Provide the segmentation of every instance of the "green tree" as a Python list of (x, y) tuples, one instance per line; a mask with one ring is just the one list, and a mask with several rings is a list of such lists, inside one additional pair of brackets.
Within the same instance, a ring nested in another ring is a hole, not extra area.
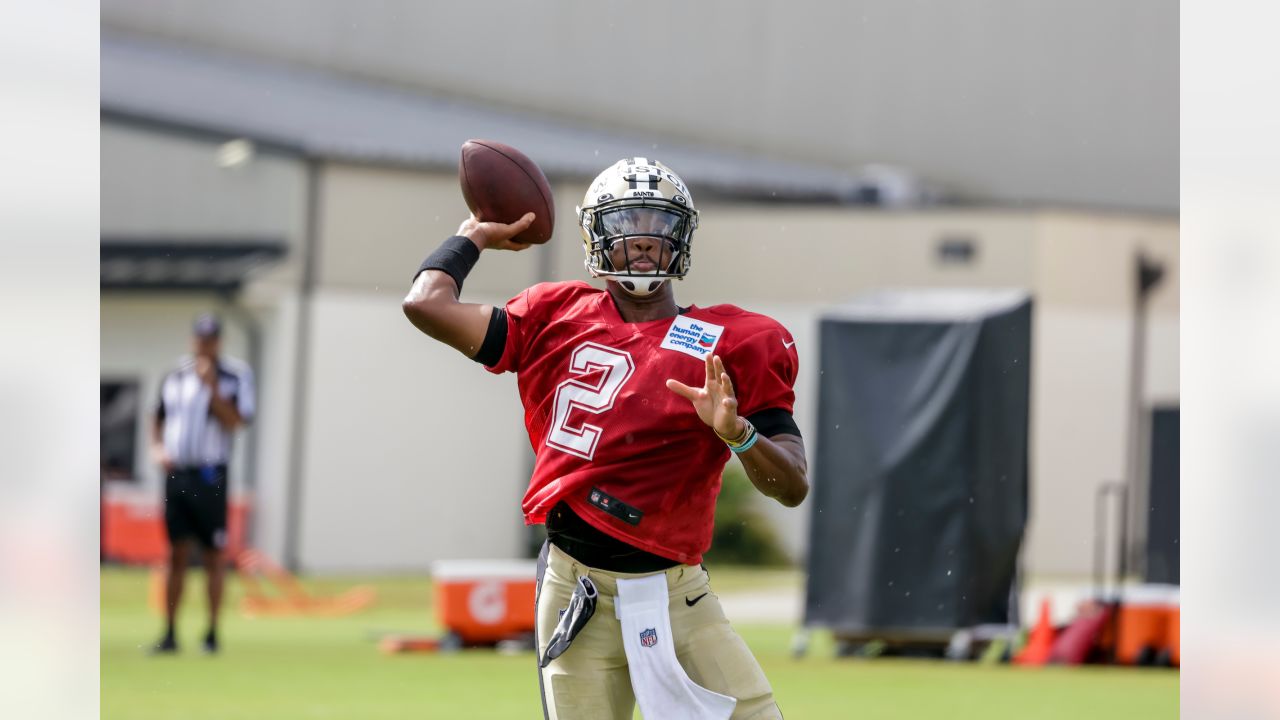
[(791, 561), (782, 549), (776, 533), (766, 517), (755, 506), (757, 493), (740, 465), (735, 462), (727, 465), (722, 477), (722, 486), (715, 510), (715, 525), (711, 549), (705, 555), (706, 561), (711, 563), (772, 566), (790, 565)]

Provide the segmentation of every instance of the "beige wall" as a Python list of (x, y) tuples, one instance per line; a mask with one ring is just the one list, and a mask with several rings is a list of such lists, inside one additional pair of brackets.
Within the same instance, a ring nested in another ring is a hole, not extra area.
[(285, 558), (287, 525), (286, 520), (291, 499), (289, 494), (296, 372), (298, 357), (297, 337), (298, 299), (296, 292), (281, 291), (277, 286), (264, 285), (255, 292), (247, 292), (239, 300), (258, 323), (263, 344), (259, 367), (255, 368), (258, 384), (259, 410), (254, 429), (257, 439), (257, 484), (253, 497), (252, 520), (254, 546), (279, 561)]
[[(305, 570), (421, 569), (437, 558), (515, 556), (523, 541), (519, 505), (531, 458), (512, 376), (497, 377), (412, 329), (397, 307), (421, 259), (467, 215), (453, 175), (328, 164), (322, 171), (318, 279), (306, 356), (310, 371), (305, 416), (293, 417), (298, 301), (288, 284), (255, 281), (240, 299), (262, 323), (268, 341), (262, 370), (257, 536), (262, 547), (278, 557), (283, 547), (292, 424), (305, 423), (300, 555)], [(1089, 572), (1093, 488), (1123, 474), (1130, 321), (1128, 259), (1139, 244), (1168, 263), (1171, 276), (1152, 301), (1147, 398), (1161, 402), (1178, 399), (1177, 220), (1121, 215), (985, 210), (891, 213), (827, 208), (706, 203), (691, 278), (676, 287), (681, 302), (729, 302), (772, 315), (793, 331), (801, 355), (796, 420), (813, 438), (818, 388), (817, 321), (824, 308), (881, 286), (1016, 286), (1035, 292), (1032, 439), (1032, 518), (1025, 558), (1028, 571), (1038, 575), (1081, 575)], [(103, 372), (141, 372), (154, 382), (179, 352), (200, 301), (168, 297), (104, 297), (102, 315)], [(466, 299), (499, 304), (544, 274), (551, 279), (583, 278), (581, 243), (572, 213), (580, 187), (571, 182), (556, 185), (558, 227), (550, 244), (521, 253), (487, 253), (466, 284)], [(804, 553), (810, 507), (791, 510), (762, 501), (794, 556)], [(944, 236), (969, 236), (977, 248), (976, 262), (966, 266), (939, 265), (935, 245)]]
[[(400, 298), (407, 290), (412, 276), (426, 255), (455, 230), (470, 213), (460, 195), (457, 177), (451, 175), (336, 164), (328, 165), (322, 179), (323, 212), (318, 281), (325, 288), (363, 289), (390, 293)], [(534, 281), (532, 254), (492, 253), (466, 282), (468, 290), (523, 288)]]
[[(693, 274), (678, 288), (681, 295), (703, 304), (737, 298), (754, 302), (802, 302), (820, 305), (839, 303), (871, 287), (971, 285), (1024, 287), (1030, 283), (1030, 247), (1026, 241), (1033, 223), (1028, 214), (967, 211), (912, 213), (873, 212), (845, 209), (710, 205), (700, 208), (703, 220), (697, 233)], [(965, 266), (944, 266), (935, 260), (936, 245), (943, 237), (971, 237), (977, 248), (976, 262)]]
[[(300, 562), (308, 570), (424, 569), (436, 559), (510, 557), (519, 554), (523, 537), (519, 500), (528, 477), (529, 453), (513, 376), (495, 377), (459, 354), (417, 332), (404, 317), (399, 305), (422, 258), (454, 230), (467, 213), (454, 177), (344, 165), (326, 166), (321, 181), (323, 203), (311, 342), (307, 349), (310, 377), (305, 423)], [(468, 299), (499, 303), (534, 280), (527, 258), (497, 252), (478, 267), (466, 284)]]
[[(1127, 427), (1124, 414), (1128, 388), (1129, 290), (1128, 258), (1139, 244), (1169, 263), (1171, 278), (1154, 297), (1147, 396), (1154, 400), (1177, 400), (1177, 221), (1125, 215), (980, 210), (892, 213), (826, 208), (703, 204), (704, 222), (696, 238), (694, 273), (676, 288), (681, 302), (731, 302), (775, 316), (795, 334), (802, 358), (796, 418), (812, 437), (817, 401), (817, 320), (824, 308), (872, 288), (886, 286), (1006, 286), (1030, 288), (1035, 294), (1032, 467), (1033, 515), (1025, 558), (1029, 569), (1036, 574), (1081, 575), (1089, 572), (1093, 490), (1098, 482), (1122, 476)], [(309, 491), (307, 518), (335, 518), (355, 502), (341, 486), (353, 453), (344, 443), (343, 407), (359, 408), (360, 426), (378, 447), (380, 478), (396, 477), (417, 508), (438, 491), (409, 486), (402, 469), (421, 461), (403, 410), (430, 396), (434, 407), (467, 407), (468, 423), (445, 422), (428, 415), (429, 436), (451, 449), (433, 462), (460, 477), (513, 477), (513, 482), (489, 487), (494, 507), (515, 516), (528, 457), (514, 390), (508, 380), (488, 377), (459, 356), (421, 337), (403, 320), (396, 306), (421, 258), (467, 214), (452, 176), (332, 165), (324, 174), (326, 204), (321, 262), (323, 331), (317, 329), (311, 423), (308, 479), (326, 489)], [(500, 302), (535, 280), (546, 266), (550, 279), (583, 278), (581, 243), (572, 211), (580, 189), (572, 182), (555, 186), (558, 222), (550, 244), (522, 253), (487, 253), (465, 286), (468, 300)], [(789, 510), (762, 502), (792, 552), (800, 557), (807, 541), (808, 508)], [(974, 264), (940, 265), (934, 254), (942, 237), (969, 237), (978, 249)], [(478, 554), (503, 554), (518, 539), (515, 526), (498, 525), (472, 548)], [(402, 546), (438, 556), (448, 544), (405, 525)], [(327, 564), (336, 548), (308, 535), (308, 557)], [(401, 492), (389, 487), (362, 486), (382, 502), (391, 502)], [(471, 427), (503, 422), (481, 444)], [(428, 390), (420, 377), (448, 378), (440, 389)], [(369, 344), (382, 348), (380, 366), (365, 357)], [(395, 524), (371, 520), (384, 538)], [(492, 522), (494, 513), (480, 513), (474, 522)]]
[[(980, 0), (953, 7), (907, 2), (801, 0), (744, 13), (730, 0), (691, 4), (664, 0), (641, 16), (630, 6), (550, 2), (391, 3), (380, 12), (334, 0), (281, 0), (274, 3), (108, 0), (102, 4), (103, 26), (328, 69), (353, 76), (441, 92), (634, 133), (641, 140), (736, 148), (850, 169), (867, 162), (900, 163), (975, 197), (1177, 210), (1177, 7), (1159, 0), (1035, 3), (1012, 10), (1000, 0)], [(307, 418), (291, 418), (306, 170), (294, 159), (262, 155), (245, 167), (223, 170), (214, 163), (215, 144), (106, 123), (102, 132), (102, 233), (137, 236), (264, 235), (288, 238), (292, 257), (248, 289), (243, 299), (268, 332), (261, 417), (259, 532), (268, 551), (282, 547), (291, 422), (305, 422), (303, 563), (317, 568), (411, 566), (463, 552), (484, 556), (510, 553), (519, 527), (488, 519), (458, 528), (450, 511), (460, 478), (497, 508), (474, 516), (489, 519), (514, 508), (521, 491), (492, 478), (523, 477), (526, 459), (510, 378), (492, 378), (414, 333), (395, 307), (418, 263), (466, 214), (452, 175), (330, 165), (323, 171), (321, 234)], [(1028, 286), (1036, 293), (1032, 471), (1035, 502), (1027, 555), (1031, 571), (1067, 575), (1087, 570), (1086, 515), (1095, 483), (1123, 471), (1128, 344), (1127, 257), (1140, 241), (1171, 260), (1172, 279), (1156, 296), (1152, 310), (1146, 397), (1164, 402), (1178, 398), (1177, 219), (981, 211), (900, 214), (705, 203), (692, 277), (677, 287), (684, 302), (732, 302), (777, 315), (796, 335), (802, 359), (798, 416), (809, 427), (816, 408), (816, 317), (824, 307), (876, 286)], [(103, 371), (157, 374), (174, 359), (170, 340), (185, 337), (192, 304), (183, 298), (107, 299), (102, 308)], [(558, 227), (551, 244), (519, 254), (491, 254), (467, 281), (468, 298), (499, 303), (534, 280), (582, 277), (580, 242), (571, 215), (581, 184), (556, 184)], [(659, 103), (619, 103), (614, 78), (632, 77), (630, 59), (609, 60), (627, 33), (644, 38), (648, 55), (670, 60), (678, 81), (663, 84)], [(456, 423), (414, 414), (425, 395), (435, 408), (477, 408), (470, 418), (498, 423), (483, 443)], [(979, 248), (975, 264), (939, 266), (932, 251), (942, 235), (972, 235)], [(473, 17), (497, 12), (508, 20), (489, 29), (495, 52), (472, 53)], [(771, 508), (794, 552), (802, 548), (807, 513)], [(420, 422), (451, 451), (433, 455), (421, 480), (410, 470), (424, 463)], [(438, 388), (421, 385), (427, 377), (448, 377)], [(471, 449), (473, 464), (449, 457)]]
[(476, 364), (419, 334), (401, 315), (398, 294), (326, 290), (315, 298), (315, 324), (310, 346), (311, 382), (305, 424), (300, 561), (307, 570), (426, 569), (434, 559), (512, 557), (519, 553), (521, 534), (519, 498), (528, 477), (514, 377), (493, 377)]
[[(919, 0), (798, 0), (752, 4), (747, 12), (736, 0), (654, 0), (646, 4), (480, 0), (422, 3), (403, 0), (368, 6), (339, 0), (201, 1), (104, 0), (100, 7), (104, 26), (326, 69), (383, 83), (420, 88), (634, 133), (645, 145), (685, 140), (699, 146), (728, 147), (848, 168), (873, 161), (900, 164), (980, 198), (1174, 209), (1178, 208), (1179, 6), (1166, 0), (1022, 2), (982, 0), (953, 3)], [(484, 25), (483, 51), (477, 52), (476, 18), (503, 18)]]
[(1178, 402), (1179, 334), (1179, 252), (1177, 222), (1122, 217), (1047, 214), (1039, 221), (1034, 242), (1037, 300), (1033, 332), (1032, 443), (1032, 514), (1027, 553), (1033, 573), (1083, 575), (1090, 570), (1095, 494), (1100, 483), (1126, 479), (1130, 427), (1128, 419), (1134, 282), (1133, 256), (1140, 249), (1167, 265), (1166, 279), (1152, 294), (1147, 336), (1148, 354), (1143, 401), (1148, 405)]

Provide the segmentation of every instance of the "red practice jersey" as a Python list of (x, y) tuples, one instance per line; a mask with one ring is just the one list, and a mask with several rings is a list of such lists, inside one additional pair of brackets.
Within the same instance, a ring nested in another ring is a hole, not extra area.
[(536, 455), (535, 469), (522, 505), (527, 524), (543, 523), (549, 509), (562, 500), (594, 527), (639, 549), (686, 564), (698, 564), (711, 543), (714, 509), (724, 467), (731, 454), (726, 445), (698, 417), (690, 402), (670, 391), (665, 384), (670, 377), (694, 388), (705, 385), (705, 356), (711, 352), (720, 355), (734, 385), (743, 417), (774, 407), (792, 413), (798, 360), (791, 334), (773, 319), (732, 306), (693, 307), (675, 318), (638, 323), (625, 323), (607, 292), (577, 281), (539, 284), (521, 293), (507, 303), (508, 335), (502, 358), (490, 372), (516, 372), (526, 427)]

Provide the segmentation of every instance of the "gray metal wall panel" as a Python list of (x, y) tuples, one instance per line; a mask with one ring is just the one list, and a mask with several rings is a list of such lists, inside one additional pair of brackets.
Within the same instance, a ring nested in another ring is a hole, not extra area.
[[(653, 144), (681, 140), (769, 153), (847, 167), (866, 162), (900, 163), (980, 197), (1006, 201), (1039, 201), (1174, 210), (1178, 207), (1179, 5), (1165, 0), (1046, 0), (1041, 2), (896, 0), (804, 1), (745, 4), (728, 0), (695, 3), (656, 0), (639, 9), (632, 4), (522, 3), (489, 0), (449, 3), (390, 2), (372, 6), (336, 0), (303, 0), (153, 3), (146, 0), (107, 0), (102, 3), (103, 26), (144, 32), (520, 108), (638, 133)], [(485, 52), (475, 52), (474, 20), (486, 17), (504, 20), (485, 24)]]

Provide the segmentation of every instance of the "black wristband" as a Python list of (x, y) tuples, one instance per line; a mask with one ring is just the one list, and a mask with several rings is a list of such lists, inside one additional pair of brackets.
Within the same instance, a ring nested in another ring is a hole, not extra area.
[(452, 277), (460, 295), (464, 280), (479, 259), (480, 250), (471, 240), (463, 236), (451, 236), (438, 248), (425, 259), (414, 276), (414, 281), (420, 273), (429, 269), (441, 270)]

